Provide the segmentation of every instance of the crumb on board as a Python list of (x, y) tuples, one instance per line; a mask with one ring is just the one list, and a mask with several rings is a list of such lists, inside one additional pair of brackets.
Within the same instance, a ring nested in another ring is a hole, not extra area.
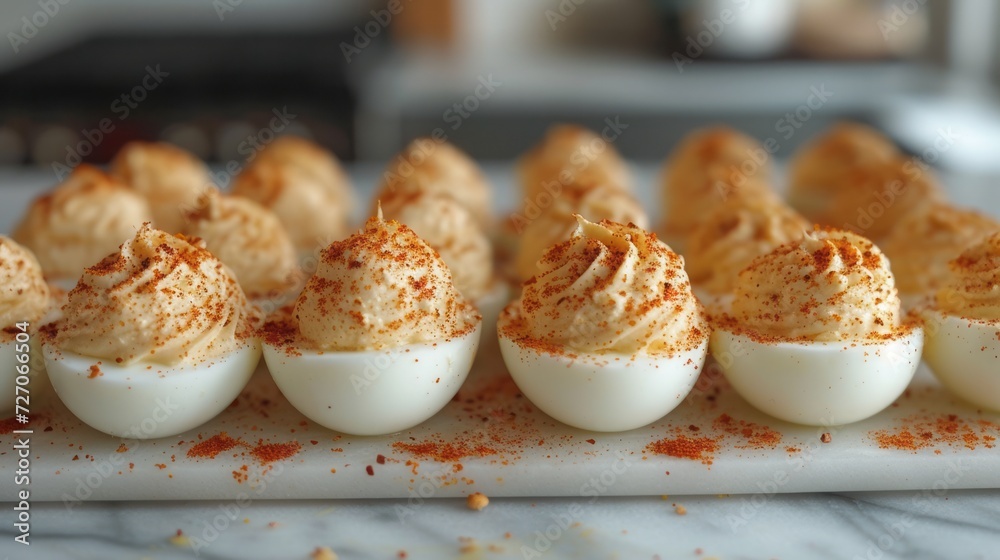
[(825, 432), (820, 436), (820, 441), (823, 443), (829, 443), (832, 441), (832, 437), (830, 433), (829, 432)]
[(172, 536), (169, 539), (170, 544), (176, 547), (189, 547), (191, 543), (190, 539), (185, 535), (181, 529), (177, 529), (176, 533)]
[(328, 547), (316, 547), (309, 557), (313, 560), (338, 560), (338, 556), (333, 550)]
[(489, 500), (487, 496), (479, 492), (471, 493), (467, 498), (467, 507), (472, 510), (481, 511), (489, 504)]
[(465, 555), (472, 554), (479, 552), (481, 548), (476, 540), (472, 538), (466, 537), (458, 537), (461, 544), (459, 551), (460, 553)]
[(685, 507), (681, 504), (677, 504), (676, 506), (675, 504), (675, 511), (677, 515), (686, 515), (687, 511)]

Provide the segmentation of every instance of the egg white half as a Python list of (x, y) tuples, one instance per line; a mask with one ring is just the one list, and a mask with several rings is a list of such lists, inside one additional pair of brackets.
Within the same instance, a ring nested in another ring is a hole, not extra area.
[(632, 356), (609, 354), (558, 355), (522, 346), (515, 341), (500, 335), (499, 342), (503, 359), (514, 381), (525, 396), (542, 411), (563, 423), (586, 430), (606, 432), (626, 431), (647, 425), (666, 415), (685, 399), (695, 385), (706, 358), (708, 345), (708, 337), (696, 348), (668, 357), (643, 354)]
[(927, 339), (924, 351), (924, 358), (937, 378), (954, 394), (977, 406), (993, 410), (1000, 410), (1000, 323), (958, 317), (931, 310), (923, 313), (926, 325)]
[[(262, 351), (259, 342), (251, 341), (225, 356), (192, 365), (166, 366), (141, 362), (124, 366), (61, 350), (50, 345), (42, 345), (50, 381), (56, 393), (69, 410), (83, 422), (104, 433), (125, 438), (148, 439), (172, 436), (200, 426), (224, 410), (243, 390), (257, 366)], [(91, 369), (95, 364), (101, 374), (95, 375)]]
[(273, 379), (288, 401), (306, 417), (327, 428), (353, 435), (379, 435), (395, 433), (418, 425), (436, 414), (453, 398), (469, 374), (479, 343), (482, 328), (481, 324), (465, 336), (435, 343), (421, 343), (380, 350), (342, 352), (332, 351), (321, 352), (302, 348), (290, 350), (265, 344), (263, 354)]
[(889, 340), (874, 342), (825, 342), (815, 341), (761, 342), (745, 335), (718, 329), (712, 333), (711, 351), (731, 386), (754, 407), (781, 420), (802, 424), (820, 426), (849, 424), (873, 416), (890, 405), (908, 386), (919, 364), (923, 342), (923, 330), (915, 326), (911, 331)]

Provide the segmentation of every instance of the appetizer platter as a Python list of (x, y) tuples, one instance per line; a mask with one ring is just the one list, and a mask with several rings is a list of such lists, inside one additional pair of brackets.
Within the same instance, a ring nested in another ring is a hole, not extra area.
[(993, 218), (950, 204), (933, 172), (867, 126), (843, 123), (805, 145), (794, 157), (783, 189), (760, 143), (724, 126), (695, 131), (669, 156), (661, 181), (662, 223), (653, 226), (622, 157), (599, 134), (571, 125), (556, 126), (517, 162), (520, 204), (505, 220), (495, 218), (490, 186), (474, 161), (442, 139), (418, 138), (386, 166), (361, 228), (350, 227), (357, 196), (335, 157), (303, 138), (282, 137), (262, 149), (225, 193), (213, 186), (205, 165), (177, 147), (154, 143), (129, 143), (105, 171), (85, 164), (29, 205), (10, 237), (0, 237), (5, 391), (0, 488), (14, 496), (30, 476), (31, 498), (73, 504), (92, 499), (405, 498), (409, 509), (432, 497), (664, 495), (876, 490), (940, 491), (1000, 487), (1000, 375), (1000, 225)]

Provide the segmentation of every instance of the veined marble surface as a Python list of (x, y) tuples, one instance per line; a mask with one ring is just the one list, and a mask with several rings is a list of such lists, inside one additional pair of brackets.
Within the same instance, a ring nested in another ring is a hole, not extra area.
[[(841, 494), (770, 494), (764, 489), (756, 495), (617, 498), (495, 499), (481, 512), (470, 511), (462, 500), (405, 500), (162, 502), (87, 502), (69, 510), (61, 503), (30, 503), (30, 547), (14, 543), (15, 503), (5, 503), (0, 511), (0, 559), (161, 559), (188, 558), (225, 559), (308, 559), (316, 547), (327, 546), (342, 559), (369, 558), (447, 559), (452, 558), (600, 558), (639, 559), (836, 558), (876, 560), (894, 558), (1000, 559), (1000, 490), (963, 490)], [(0, 170), (0, 231), (10, 231), (31, 197), (56, 181), (50, 172)], [(996, 214), (999, 207), (996, 190), (984, 188), (986, 183), (948, 183), (957, 202)], [(486, 166), (498, 194), (497, 208), (510, 208), (516, 196), (510, 166)], [(653, 185), (656, 167), (637, 167), (638, 196), (654, 215), (658, 211)], [(364, 201), (372, 193), (381, 165), (355, 167), (354, 179)], [(179, 529), (187, 539), (173, 538)]]
[[(327, 546), (342, 559), (461, 559), (519, 558), (654, 559), (826, 558), (837, 559), (941, 558), (992, 559), (1000, 555), (1000, 490), (948, 492), (939, 496), (931, 492), (777, 495), (620, 498), (579, 499), (496, 499), (480, 513), (467, 509), (463, 500), (437, 500), (419, 504), (398, 500), (290, 502), (139, 502), (89, 503), (69, 511), (60, 503), (32, 503), (30, 547), (14, 544), (13, 515), (9, 505), (0, 517), (0, 558), (21, 559), (161, 559), (196, 558), (246, 560), (308, 559), (317, 546)], [(190, 542), (173, 538), (180, 529)], [(674, 504), (687, 510), (681, 516)]]

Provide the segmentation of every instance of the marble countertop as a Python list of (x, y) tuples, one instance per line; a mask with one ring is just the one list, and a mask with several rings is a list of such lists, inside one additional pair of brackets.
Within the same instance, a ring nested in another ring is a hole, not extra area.
[[(554, 558), (635, 559), (844, 558), (848, 559), (931, 558), (994, 559), (1000, 549), (1000, 490), (973, 491), (830, 494), (701, 496), (587, 499), (495, 499), (480, 513), (467, 509), (463, 500), (437, 500), (419, 504), (399, 500), (227, 502), (142, 502), (88, 503), (70, 510), (59, 503), (32, 503), (30, 548), (13, 544), (12, 513), (8, 506), (0, 517), (0, 558), (48, 559), (189, 558), (248, 560), (261, 559), (307, 559), (318, 546), (330, 547), (342, 559)], [(180, 529), (190, 542), (173, 538)], [(679, 515), (675, 504), (687, 510)]]
[[(841, 494), (768, 494), (716, 496), (495, 499), (482, 512), (469, 511), (462, 499), (406, 500), (229, 501), (85, 502), (69, 507), (60, 502), (30, 503), (30, 547), (15, 543), (16, 504), (6, 503), (0, 515), (0, 559), (115, 559), (120, 558), (307, 559), (317, 547), (330, 547), (341, 559), (368, 558), (446, 559), (451, 558), (723, 558), (838, 558), (879, 560), (885, 558), (996, 558), (1000, 551), (1000, 490), (930, 490)], [(0, 170), (0, 231), (9, 231), (29, 200), (55, 178), (50, 173)], [(995, 190), (980, 187), (994, 180), (959, 184), (952, 190), (957, 202), (997, 212)], [(514, 198), (510, 166), (488, 166), (502, 209)], [(363, 197), (370, 192), (380, 166), (360, 166), (352, 171)], [(651, 185), (656, 169), (645, 165), (635, 173), (641, 184)], [(651, 187), (637, 194), (655, 212)]]

